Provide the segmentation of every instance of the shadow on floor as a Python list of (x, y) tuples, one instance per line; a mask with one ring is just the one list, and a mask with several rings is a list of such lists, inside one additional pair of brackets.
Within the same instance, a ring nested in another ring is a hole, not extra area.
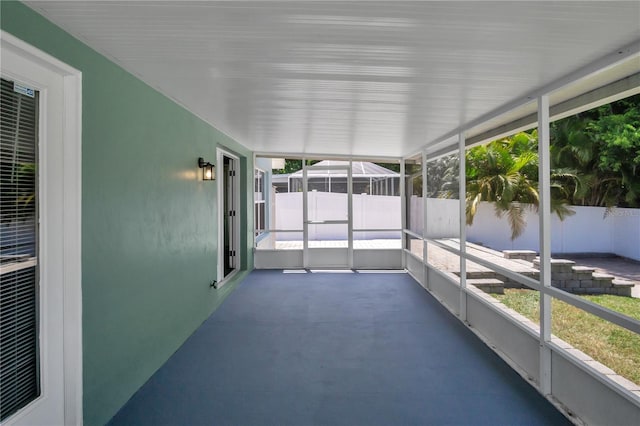
[(414, 281), (407, 274), (329, 274), (325, 273), (285, 274), (281, 271), (253, 271), (217, 310), (131, 399), (111, 421), (110, 425), (216, 425), (442, 425), (560, 425), (571, 423)]

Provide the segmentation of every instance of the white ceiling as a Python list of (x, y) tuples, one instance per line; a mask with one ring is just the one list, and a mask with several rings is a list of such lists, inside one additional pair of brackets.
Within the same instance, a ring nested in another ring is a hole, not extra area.
[[(461, 126), (519, 99), (570, 74), (630, 43), (640, 40), (640, 2), (323, 2), (183, 2), (56, 2), (28, 1), (31, 7), (250, 149), (264, 153), (301, 153), (396, 157), (412, 153)], [(640, 59), (636, 58), (635, 69), (640, 71)]]

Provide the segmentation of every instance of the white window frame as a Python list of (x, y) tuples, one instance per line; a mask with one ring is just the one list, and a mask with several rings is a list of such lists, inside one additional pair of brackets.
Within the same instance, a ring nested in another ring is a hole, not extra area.
[[(40, 319), (41, 395), (2, 423), (8, 425), (61, 422), (68, 424), (83, 424), (82, 339), (81, 248), (81, 153), (82, 73), (3, 30), (0, 36), (2, 59), (1, 76), (30, 86), (40, 92), (39, 163), (40, 249), (39, 255), (40, 273)], [(62, 83), (53, 90), (44, 74), (61, 78)], [(63, 328), (57, 330), (46, 318), (57, 318)], [(54, 356), (52, 347), (62, 347), (62, 357)], [(63, 108), (52, 107), (62, 104)]]

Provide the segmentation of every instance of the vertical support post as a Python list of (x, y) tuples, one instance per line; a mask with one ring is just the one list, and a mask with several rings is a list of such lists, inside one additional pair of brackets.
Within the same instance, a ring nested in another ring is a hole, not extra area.
[(460, 319), (466, 322), (467, 318), (467, 302), (466, 279), (466, 155), (465, 135), (460, 133), (458, 139), (459, 165), (459, 225), (460, 269), (460, 292), (459, 315)]
[(352, 161), (350, 158), (349, 163), (349, 169), (347, 172), (347, 189), (348, 211), (348, 265), (349, 269), (353, 269), (354, 263), (353, 230), (353, 186), (352, 184), (353, 180), (352, 171)]
[(400, 179), (399, 186), (401, 202), (401, 230), (402, 262), (402, 268), (406, 270), (406, 251), (405, 253), (406, 245), (406, 235), (404, 231), (407, 227), (406, 220), (406, 208), (407, 200), (405, 188), (406, 187), (405, 164), (405, 160), (403, 157), (400, 162)]
[(308, 195), (307, 174), (306, 159), (303, 158), (302, 161), (303, 170), (302, 189), (303, 203), (302, 201), (303, 209), (303, 267), (308, 269), (309, 265), (308, 240), (309, 235), (308, 212)]
[(550, 259), (551, 244), (550, 240), (551, 236), (550, 189), (550, 156), (549, 101), (548, 95), (544, 95), (538, 98), (538, 144), (539, 166), (539, 228), (540, 250), (540, 282), (542, 289), (540, 297), (540, 390), (545, 395), (551, 394), (551, 350), (548, 344), (551, 338), (551, 297), (546, 290), (551, 286), (551, 264)]
[(421, 166), (422, 180), (422, 188), (423, 210), (423, 229), (422, 233), (423, 253), (423, 257), (422, 261), (423, 265), (423, 283), (426, 288), (430, 290), (430, 285), (428, 279), (428, 245), (427, 241), (428, 237), (428, 230), (427, 193), (427, 156), (426, 151), (422, 151), (421, 156), (422, 168)]

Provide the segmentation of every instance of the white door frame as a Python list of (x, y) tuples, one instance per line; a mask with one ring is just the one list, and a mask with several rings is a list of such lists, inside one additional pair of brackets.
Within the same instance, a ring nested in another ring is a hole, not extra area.
[(40, 249), (39, 253), (40, 279), (39, 335), (40, 341), (41, 395), (25, 407), (4, 421), (2, 425), (43, 424), (61, 423), (68, 424), (83, 424), (82, 403), (82, 305), (81, 282), (81, 118), (82, 73), (2, 30), (0, 34), (1, 73), (4, 78), (22, 83), (40, 92), (39, 158), (38, 173), (40, 215)]
[[(267, 230), (274, 243), (258, 248), (254, 243), (254, 267), (258, 269), (320, 269), (324, 268), (329, 269), (396, 269), (403, 268), (404, 239), (400, 248), (386, 249), (370, 249), (364, 248), (354, 249), (354, 235), (359, 232), (374, 231), (397, 231), (404, 237), (405, 219), (405, 184), (404, 179), (400, 179), (400, 192), (402, 225), (400, 229), (355, 229), (353, 186), (353, 173), (348, 184), (349, 217), (352, 219), (348, 225), (349, 233), (348, 249), (342, 248), (309, 248), (309, 240), (310, 232), (308, 196), (307, 185), (297, 189), (301, 191), (302, 197), (302, 211), (299, 229), (293, 229), (288, 225), (281, 226), (286, 229), (277, 229), (275, 224), (271, 224)], [(276, 249), (275, 241), (277, 232), (287, 235), (303, 234), (299, 241), (303, 244), (299, 249)], [(297, 154), (278, 153), (276, 157), (302, 160), (303, 167), (302, 172), (304, 181), (304, 168), (308, 159)], [(351, 166), (342, 165), (320, 166), (316, 164), (311, 170), (316, 170), (321, 168), (350, 170)], [(404, 176), (404, 162), (397, 158), (380, 158), (379, 161), (390, 162), (400, 161), (401, 165), (400, 176)], [(274, 154), (255, 152), (254, 157), (254, 164), (257, 158), (273, 158)], [(349, 159), (351, 165), (356, 161), (378, 161), (370, 158), (356, 157)], [(315, 156), (314, 159), (331, 159), (331, 157), (323, 157)], [(287, 188), (295, 193), (296, 188)], [(275, 208), (272, 203), (269, 208)], [(291, 176), (287, 181), (291, 183)], [(312, 176), (307, 172), (308, 177)]]
[[(232, 277), (239, 271), (241, 263), (242, 250), (239, 249), (240, 245), (240, 206), (239, 202), (240, 198), (240, 189), (239, 180), (241, 171), (240, 164), (240, 160), (238, 156), (225, 149), (217, 147), (217, 156), (216, 167), (218, 175), (217, 177), (218, 209), (218, 265), (217, 272), (218, 288), (225, 284)], [(224, 157), (230, 158), (234, 161), (235, 183), (233, 190), (233, 202), (231, 207), (235, 214), (234, 226), (230, 235), (231, 241), (230, 246), (235, 250), (234, 263), (234, 269), (228, 276), (224, 277), (224, 265), (227, 260), (225, 256), (224, 247), (224, 227), (225, 213), (224, 209), (225, 203), (223, 198), (226, 194), (224, 186)]]
[[(347, 224), (348, 246), (346, 250), (338, 248), (317, 249), (309, 247), (309, 225), (317, 225), (320, 223), (315, 223), (309, 220), (308, 184), (308, 171), (310, 166), (306, 166), (306, 161), (303, 160), (303, 268), (320, 267), (318, 268), (328, 267), (347, 268), (351, 269), (354, 267), (353, 256), (353, 210), (352, 193), (353, 189), (352, 184), (352, 162), (350, 159), (348, 165), (320, 166), (314, 166), (312, 170), (341, 170), (346, 172), (347, 176), (347, 219), (343, 220), (324, 220), (321, 224)], [(346, 262), (343, 264), (332, 264), (330, 252), (346, 252)], [(312, 264), (311, 255), (312, 250), (320, 262), (317, 264)]]

